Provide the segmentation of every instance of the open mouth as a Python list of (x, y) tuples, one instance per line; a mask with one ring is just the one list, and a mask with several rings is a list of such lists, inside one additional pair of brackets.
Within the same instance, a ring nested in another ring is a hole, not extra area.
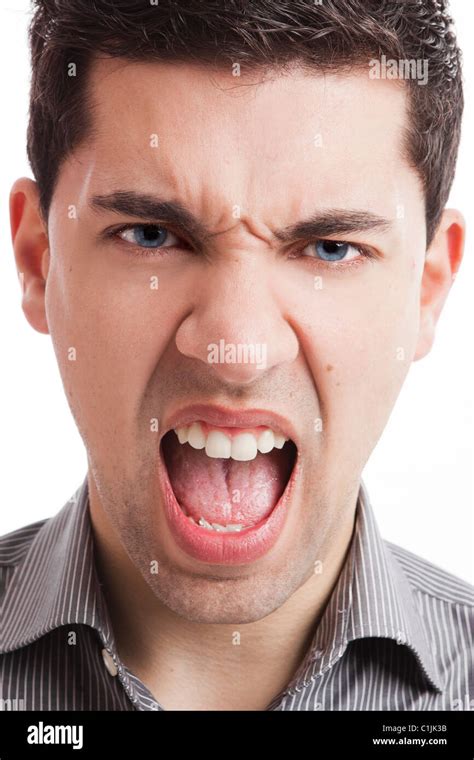
[(168, 431), (161, 441), (162, 460), (166, 469), (165, 492), (172, 531), (183, 549), (196, 558), (206, 561), (233, 563), (251, 561), (266, 552), (276, 540), (283, 525), (284, 495), (288, 496), (297, 458), (297, 448), (292, 440), (266, 426), (259, 426), (249, 429), (214, 426), (200, 419)]

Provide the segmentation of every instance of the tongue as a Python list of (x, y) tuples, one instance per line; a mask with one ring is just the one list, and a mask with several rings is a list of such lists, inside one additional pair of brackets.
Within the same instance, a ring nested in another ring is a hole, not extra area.
[(291, 472), (292, 463), (285, 446), (282, 450), (274, 449), (269, 453), (265, 454), (258, 453), (255, 459), (247, 462), (241, 462), (230, 459), (216, 459), (208, 457), (203, 450), (195, 450), (188, 444), (183, 445), (179, 443), (174, 432), (170, 432), (163, 441), (163, 448), (170, 480), (176, 498), (181, 507), (197, 521), (202, 517), (209, 523), (229, 524), (254, 525), (269, 515), (283, 492)]

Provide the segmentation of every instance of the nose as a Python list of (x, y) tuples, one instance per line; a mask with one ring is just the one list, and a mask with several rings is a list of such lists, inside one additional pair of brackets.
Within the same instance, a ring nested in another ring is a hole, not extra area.
[(176, 334), (176, 346), (182, 355), (202, 362), (224, 382), (238, 385), (249, 384), (261, 377), (263, 373), (283, 363), (295, 361), (299, 350), (298, 340), (291, 326), (285, 317), (284, 306), (278, 299), (272, 286), (271, 263), (252, 258), (238, 255), (213, 266), (196, 284), (194, 307), (179, 327)]

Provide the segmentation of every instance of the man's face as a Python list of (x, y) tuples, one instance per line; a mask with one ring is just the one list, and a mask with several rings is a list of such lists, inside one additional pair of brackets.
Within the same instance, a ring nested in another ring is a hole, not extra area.
[[(311, 76), (296, 70), (291, 76), (239, 77), (185, 65), (135, 64), (103, 60), (94, 66), (90, 80), (95, 134), (62, 165), (49, 216), (49, 267), (46, 291), (47, 318), (69, 403), (86, 446), (93, 480), (92, 494), (157, 597), (179, 614), (194, 620), (226, 622), (257, 620), (283, 604), (314, 572), (316, 562), (328, 563), (342, 528), (351, 525), (360, 474), (384, 427), (417, 348), (420, 290), (425, 250), (424, 204), (417, 176), (402, 159), (402, 130), (406, 122), (404, 89), (393, 82), (369, 80), (366, 74)], [(193, 483), (196, 500), (220, 499), (219, 489), (243, 483), (244, 501), (260, 488), (267, 507), (291, 454), (259, 454), (254, 463), (209, 459), (209, 477), (206, 481), (205, 453), (180, 444), (172, 429), (190, 403), (235, 410), (267, 410), (279, 416), (265, 426), (289, 433), (298, 450), (298, 465), (281, 532), (267, 551), (237, 562), (224, 550), (207, 562), (183, 550), (170, 528), (165, 513), (163, 462), (169, 457), (169, 467), (185, 492), (187, 473), (200, 475)], [(91, 206), (91, 199), (125, 191), (181, 203), (209, 231), (205, 240), (163, 218), (148, 218)], [(347, 232), (280, 238), (273, 234), (331, 209), (335, 216), (368, 213), (389, 221), (387, 225)], [(254, 347), (263, 362), (210, 360), (210, 344)], [(350, 242), (351, 247), (318, 244), (318, 237)], [(137, 226), (114, 237), (103, 234), (128, 224)], [(166, 229), (165, 233), (141, 226), (147, 221)], [(158, 574), (149, 568), (158, 561)]]

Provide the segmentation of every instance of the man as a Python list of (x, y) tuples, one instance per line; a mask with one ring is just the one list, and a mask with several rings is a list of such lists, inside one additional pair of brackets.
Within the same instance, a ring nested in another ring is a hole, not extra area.
[(380, 537), (361, 473), (384, 428), (410, 366), (430, 351), (437, 321), (462, 258), (465, 222), (458, 211), (445, 208), (454, 173), (463, 107), (459, 56), (444, 2), (253, 2), (189, 0), (173, 3), (38, 0), (30, 31), (33, 71), (27, 149), (36, 180), (18, 179), (11, 190), (11, 222), (16, 262), (23, 281), (23, 310), (34, 329), (51, 335), (69, 404), (88, 452), (88, 473), (79, 489), (57, 515), (3, 537), (0, 556), (5, 582), (1, 647), (4, 698), (21, 700), (26, 710), (457, 710), (469, 706), (469, 664), (472, 596), (470, 585)]

